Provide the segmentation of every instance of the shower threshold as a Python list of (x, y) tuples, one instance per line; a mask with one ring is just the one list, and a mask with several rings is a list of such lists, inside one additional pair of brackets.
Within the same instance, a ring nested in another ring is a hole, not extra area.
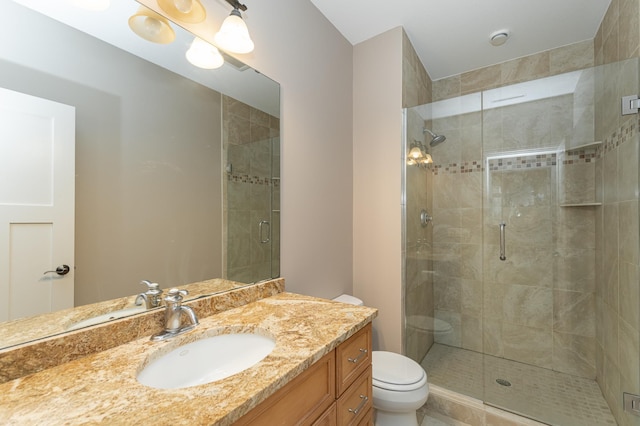
[(482, 401), (486, 404), (529, 418), (552, 425), (565, 426), (592, 426), (617, 425), (596, 381), (480, 353), (435, 343), (421, 363), (427, 372), (429, 383)]

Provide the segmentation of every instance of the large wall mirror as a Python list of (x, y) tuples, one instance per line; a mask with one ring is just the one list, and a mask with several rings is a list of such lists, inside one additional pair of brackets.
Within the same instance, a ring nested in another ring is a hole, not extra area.
[[(133, 0), (111, 1), (110, 8), (100, 13), (76, 8), (73, 1), (19, 0), (0, 2), (0, 91), (0, 114), (15, 96), (67, 105), (74, 111), (75, 157), (72, 237), (72, 259), (51, 249), (50, 239), (65, 233), (55, 226), (39, 227), (39, 220), (13, 218), (15, 203), (6, 194), (22, 194), (24, 164), (48, 173), (58, 167), (51, 149), (44, 154), (33, 148), (15, 148), (11, 132), (22, 134), (15, 111), (0, 120), (8, 130), (0, 130), (0, 152), (17, 173), (14, 177), (0, 171), (0, 258), (0, 291), (9, 301), (0, 310), (4, 322), (35, 315), (40, 295), (52, 309), (71, 307), (56, 298), (56, 288), (71, 280), (71, 306), (91, 304), (145, 292), (140, 280), (156, 281), (163, 289), (218, 277), (247, 284), (279, 276), (280, 105), (278, 83), (229, 56), (224, 66), (215, 70), (196, 69), (184, 56), (194, 36), (171, 22), (176, 40), (166, 45), (140, 39), (127, 25), (141, 5)], [(69, 274), (45, 273), (65, 264), (70, 266)], [(50, 169), (32, 166), (34, 160), (51, 161)], [(49, 244), (45, 250), (34, 245), (39, 237)], [(39, 125), (27, 125), (30, 132)]]

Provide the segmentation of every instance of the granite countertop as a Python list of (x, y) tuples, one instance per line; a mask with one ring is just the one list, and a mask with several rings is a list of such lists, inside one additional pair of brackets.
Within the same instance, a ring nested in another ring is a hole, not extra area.
[[(0, 423), (7, 425), (42, 424), (81, 424), (140, 425), (151, 424), (191, 425), (195, 424), (228, 425), (234, 422), (371, 321), (378, 314), (375, 309), (344, 304), (322, 299), (285, 292), (204, 318), (200, 318), (200, 325), (194, 330), (164, 342), (153, 342), (147, 337), (0, 385)], [(136, 375), (154, 353), (165, 353), (182, 344), (217, 334), (244, 331), (268, 335), (276, 338), (276, 346), (270, 354), (258, 364), (236, 375), (208, 384), (188, 388), (167, 390), (151, 388), (137, 382)]]

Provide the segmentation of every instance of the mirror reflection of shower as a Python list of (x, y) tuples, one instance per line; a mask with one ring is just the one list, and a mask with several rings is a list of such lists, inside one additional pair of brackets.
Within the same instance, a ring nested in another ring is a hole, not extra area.
[(429, 147), (434, 147), (440, 144), (446, 140), (446, 136), (437, 134), (425, 127), (422, 132), (430, 135), (432, 139), (429, 143)]

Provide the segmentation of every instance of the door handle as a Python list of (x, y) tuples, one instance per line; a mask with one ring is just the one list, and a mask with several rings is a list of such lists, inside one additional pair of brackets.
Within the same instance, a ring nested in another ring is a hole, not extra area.
[(49, 273), (55, 273), (61, 276), (65, 275), (70, 272), (70, 267), (67, 265), (61, 265), (56, 268), (56, 270), (49, 271), (45, 271), (44, 274), (45, 275)]
[[(260, 243), (265, 244), (270, 242), (270, 231), (271, 233), (270, 226), (270, 222), (266, 220), (263, 220), (259, 222)], [(264, 237), (263, 226), (266, 225), (267, 227), (266, 237)]]
[(505, 230), (506, 224), (503, 222), (504, 223), (500, 223), (500, 257), (499, 257), (501, 261), (505, 261), (506, 259), (505, 246)]

